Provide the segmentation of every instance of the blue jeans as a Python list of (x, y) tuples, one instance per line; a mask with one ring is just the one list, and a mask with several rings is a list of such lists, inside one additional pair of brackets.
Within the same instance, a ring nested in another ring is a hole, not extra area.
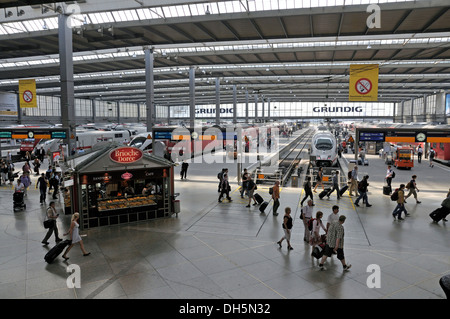
[(393, 213), (394, 218), (397, 214), (399, 218), (400, 217), (401, 217), (402, 210), (406, 215), (407, 213), (406, 209), (404, 205), (405, 204), (400, 204), (400, 202), (394, 210)]
[(369, 205), (368, 201), (367, 192), (363, 192), (359, 191), (359, 195), (360, 194), (358, 198), (356, 199), (355, 204), (358, 204), (361, 199), (363, 199), (363, 204), (365, 201), (366, 205)]

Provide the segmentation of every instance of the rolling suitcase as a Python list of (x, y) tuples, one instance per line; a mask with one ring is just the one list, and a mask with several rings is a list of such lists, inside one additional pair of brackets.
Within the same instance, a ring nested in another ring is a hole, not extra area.
[(331, 188), (327, 188), (320, 193), (319, 194), (319, 198), (322, 199), (331, 191)]
[(48, 251), (44, 258), (47, 263), (51, 263), (61, 254), (65, 247), (67, 247), (72, 242), (69, 240), (64, 240), (58, 243), (58, 244)]
[(383, 185), (383, 194), (386, 195), (390, 195), (392, 191), (392, 188), (389, 186), (385, 185), (384, 187)]
[(343, 186), (340, 190), (340, 196), (344, 196), (343, 195), (347, 190), (349, 187), (350, 186), (347, 185)]
[(432, 212), (429, 216), (433, 219), (434, 222), (438, 222), (447, 216), (448, 212), (448, 210), (442, 207), (440, 207)]
[(316, 259), (320, 259), (323, 255), (323, 249), (324, 245), (318, 245), (320, 246), (316, 246), (313, 250), (311, 254), (311, 256), (315, 257)]
[(264, 199), (257, 193), (254, 194), (255, 200), (256, 200), (258, 204), (262, 204), (264, 201)]
[(259, 209), (261, 213), (264, 213), (266, 208), (267, 208), (267, 207), (269, 203), (265, 201), (260, 205)]

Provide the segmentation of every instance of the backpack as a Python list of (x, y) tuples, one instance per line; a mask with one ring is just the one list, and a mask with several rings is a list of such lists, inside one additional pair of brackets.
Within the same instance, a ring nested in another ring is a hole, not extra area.
[(435, 151), (434, 150), (430, 150), (430, 157), (432, 160), (435, 156)]
[(219, 172), (217, 176), (218, 179), (221, 180), (222, 180), (223, 174), (223, 172)]
[(269, 194), (272, 195), (273, 193), (273, 187), (270, 187), (269, 190)]
[(311, 231), (313, 230), (313, 223), (316, 219), (315, 218), (311, 218), (308, 222), (308, 230)]
[(391, 196), (391, 200), (393, 201), (397, 201), (399, 197), (399, 193), (398, 195), (399, 189), (397, 188), (393, 193)]
[(348, 171), (348, 179), (351, 179), (352, 177), (352, 171)]
[(392, 178), (395, 178), (395, 171), (392, 171)]

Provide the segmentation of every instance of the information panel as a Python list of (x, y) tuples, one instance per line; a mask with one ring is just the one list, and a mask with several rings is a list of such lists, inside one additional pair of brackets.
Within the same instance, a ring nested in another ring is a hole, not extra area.
[(360, 132), (359, 135), (359, 141), (383, 141), (385, 140), (385, 136), (384, 132)]

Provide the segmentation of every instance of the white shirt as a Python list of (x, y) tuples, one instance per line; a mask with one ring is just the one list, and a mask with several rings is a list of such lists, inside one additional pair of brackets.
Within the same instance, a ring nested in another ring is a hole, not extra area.
[(333, 222), (337, 222), (339, 219), (339, 215), (338, 213), (334, 214), (336, 213), (331, 213), (328, 217), (327, 223), (332, 224)]
[(307, 205), (303, 207), (303, 210), (302, 208), (304, 218), (312, 218), (313, 208), (313, 206), (311, 206)]
[(387, 172), (386, 178), (391, 177), (393, 170), (392, 169), (388, 169)]
[(320, 228), (321, 226), (323, 230), (326, 231), (326, 229), (323, 224), (321, 220), (320, 221), (316, 219), (313, 223), (313, 227), (312, 232), (313, 233), (319, 234), (320, 232)]

